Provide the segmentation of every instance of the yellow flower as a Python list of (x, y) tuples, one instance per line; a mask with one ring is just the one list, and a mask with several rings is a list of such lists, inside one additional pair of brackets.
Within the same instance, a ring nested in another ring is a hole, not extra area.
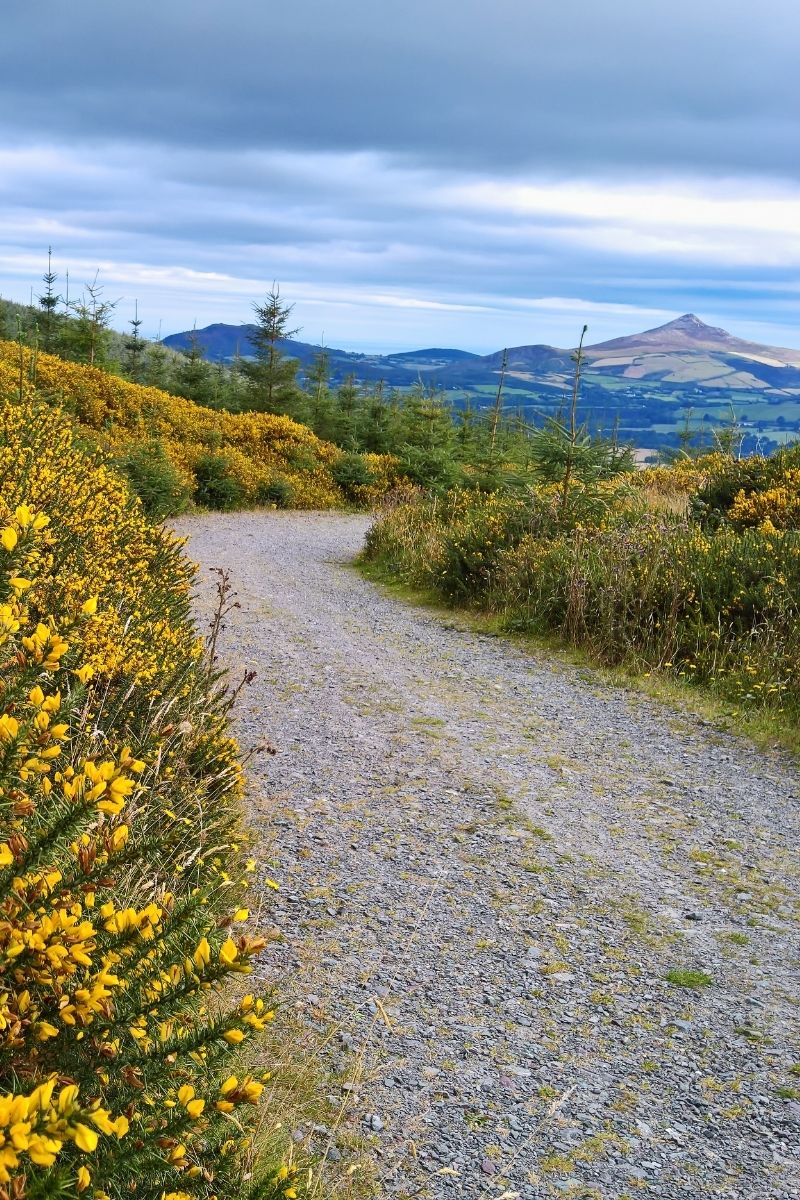
[(18, 541), (18, 536), (16, 532), (12, 527), (8, 526), (3, 529), (0, 533), (0, 542), (6, 551), (11, 552), (16, 548)]
[(85, 601), (81, 606), (81, 613), (86, 616), (91, 616), (96, 615), (98, 603), (98, 596), (94, 595)]
[(193, 957), (195, 964), (199, 969), (210, 962), (211, 954), (210, 946), (206, 937), (203, 937), (199, 943)]
[(85, 1191), (89, 1186), (91, 1182), (91, 1174), (85, 1166), (82, 1166), (78, 1169), (76, 1185), (79, 1193)]
[(10, 741), (17, 737), (19, 732), (19, 724), (16, 718), (6, 713), (0, 714), (0, 741)]
[(97, 1148), (98, 1142), (98, 1136), (94, 1131), (84, 1124), (80, 1123), (75, 1126), (73, 1134), (73, 1139), (77, 1147), (85, 1152), (92, 1152)]
[(220, 949), (219, 954), (220, 959), (224, 964), (229, 965), (233, 964), (238, 959), (238, 951), (236, 946), (232, 939), (228, 938)]

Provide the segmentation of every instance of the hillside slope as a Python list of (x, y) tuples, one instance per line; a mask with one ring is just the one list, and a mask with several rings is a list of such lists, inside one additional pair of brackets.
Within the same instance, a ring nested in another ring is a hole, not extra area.
[[(293, 507), (322, 509), (342, 506), (346, 501), (331, 472), (342, 456), (342, 450), (316, 437), (310, 430), (286, 417), (259, 413), (235, 414), (211, 410), (157, 389), (133, 384), (98, 369), (66, 362), (54, 356), (31, 353), (12, 342), (0, 341), (0, 396), (19, 395), (20, 383), (26, 393), (35, 393), (65, 409), (102, 448), (119, 457), (150, 446), (160, 446), (181, 477), (189, 496), (196, 495), (199, 472), (216, 470), (232, 482), (228, 492), (246, 505), (288, 503)], [(391, 461), (373, 454), (366, 457), (378, 492), (386, 486)]]

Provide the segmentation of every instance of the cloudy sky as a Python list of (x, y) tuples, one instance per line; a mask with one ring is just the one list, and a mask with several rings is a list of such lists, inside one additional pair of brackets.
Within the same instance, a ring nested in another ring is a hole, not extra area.
[(584, 322), (594, 341), (661, 323), (688, 310), (755, 340), (800, 347), (800, 155), (798, 151), (800, 14), (795, 0), (560, 0), (213, 0), (142, 0), (126, 6), (98, 0), (6, 0), (0, 48), (0, 295), (27, 300), (53, 246), (56, 269), (69, 272), (72, 295), (97, 269), (123, 326), (137, 298), (147, 334), (250, 318), (251, 304), (277, 279), (305, 339), (358, 350), (450, 345), (481, 352), (534, 341), (573, 345)]

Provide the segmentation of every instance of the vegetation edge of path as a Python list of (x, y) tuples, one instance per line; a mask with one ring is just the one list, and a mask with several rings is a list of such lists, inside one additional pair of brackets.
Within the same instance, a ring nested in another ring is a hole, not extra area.
[(366, 561), (363, 552), (349, 566), (366, 580), (382, 588), (396, 600), (428, 610), (450, 621), (457, 615), (464, 627), (476, 633), (501, 638), (532, 655), (545, 656), (553, 664), (591, 671), (593, 675), (610, 686), (632, 692), (672, 709), (680, 716), (693, 716), (714, 725), (720, 732), (746, 738), (764, 752), (784, 751), (800, 759), (800, 731), (789, 722), (780, 721), (775, 713), (732, 712), (730, 705), (702, 686), (691, 687), (657, 674), (637, 672), (630, 667), (609, 668), (598, 662), (584, 649), (578, 648), (556, 637), (516, 632), (505, 628), (501, 617), (479, 608), (450, 604), (435, 591), (410, 584), (380, 563)]

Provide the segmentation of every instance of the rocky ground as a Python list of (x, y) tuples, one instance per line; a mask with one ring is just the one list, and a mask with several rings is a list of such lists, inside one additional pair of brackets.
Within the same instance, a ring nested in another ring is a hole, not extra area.
[[(800, 1196), (800, 1067), (797, 896), (798, 769), (716, 729), (576, 670), (471, 630), (462, 621), (394, 601), (347, 566), (361, 546), (368, 518), (341, 514), (252, 513), (195, 517), (180, 523), (201, 570), (200, 614), (211, 606), (211, 567), (229, 567), (239, 600), (220, 645), (228, 665), (258, 672), (239, 709), (238, 733), (246, 748), (268, 738), (279, 753), (257, 758), (251, 769), (252, 818), (264, 832), (263, 873), (281, 884), (263, 920), (283, 934), (266, 960), (315, 1026), (332, 1028), (334, 1082), (375, 1159), (379, 1194), (391, 1197), (564, 1197), (774, 1200)], [(341, 1136), (317, 1131), (331, 1158), (347, 1163), (352, 1138), (343, 1125)]]

